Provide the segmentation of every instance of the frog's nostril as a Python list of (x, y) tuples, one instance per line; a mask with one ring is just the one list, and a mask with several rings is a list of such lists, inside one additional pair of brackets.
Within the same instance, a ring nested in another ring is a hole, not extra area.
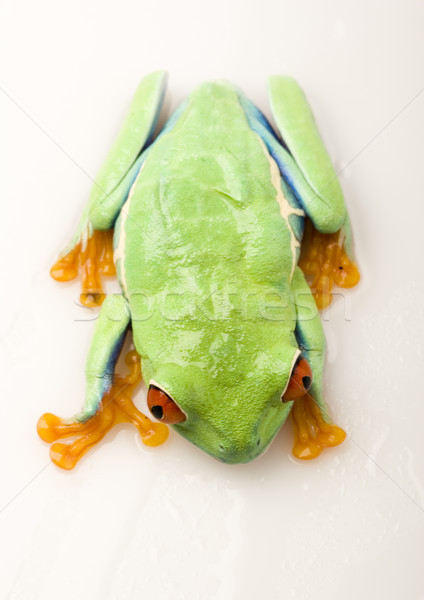
[(157, 405), (153, 405), (150, 409), (154, 417), (159, 420), (162, 419), (163, 415), (163, 410), (162, 406)]
[(302, 378), (302, 382), (304, 387), (306, 391), (308, 391), (310, 387), (312, 382), (312, 378), (309, 376), (305, 376)]

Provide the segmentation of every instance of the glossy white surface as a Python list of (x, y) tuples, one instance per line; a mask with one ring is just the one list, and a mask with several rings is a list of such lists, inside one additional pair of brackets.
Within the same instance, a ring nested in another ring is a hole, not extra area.
[[(0, 490), (0, 597), (14, 599), (220, 599), (292, 598), (310, 600), (424, 599), (423, 553), (424, 549), (423, 354), (424, 322), (422, 265), (423, 213), (424, 39), (422, 33), (424, 6), (420, 1), (315, 2), (243, 1), (117, 2), (75, 0), (71, 3), (4, 0), (1, 9), (0, 50), (5, 61), (0, 78), (2, 193), (0, 364), (2, 375), (2, 484)], [(38, 440), (34, 424), (46, 409), (67, 417), (80, 408), (84, 389), (84, 361), (93, 325), (90, 312), (77, 306), (78, 284), (58, 285), (48, 277), (49, 266), (72, 231), (98, 169), (116, 133), (140, 76), (162, 66), (171, 72), (166, 108), (167, 113), (201, 80), (221, 76), (235, 81), (269, 115), (264, 80), (271, 72), (295, 75), (306, 92), (340, 176), (351, 215), (362, 282), (356, 290), (339, 297), (324, 315), (328, 346), (326, 393), (334, 418), (349, 432), (346, 443), (308, 464), (291, 458), (292, 432), (288, 422), (263, 458), (247, 466), (226, 466), (213, 461), (172, 432), (168, 443), (157, 449), (145, 449), (129, 425), (113, 433), (71, 473), (60, 472), (48, 462), (48, 448)]]

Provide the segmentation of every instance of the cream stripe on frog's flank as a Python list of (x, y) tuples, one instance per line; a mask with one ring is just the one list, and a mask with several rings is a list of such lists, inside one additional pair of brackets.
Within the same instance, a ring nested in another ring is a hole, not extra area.
[(125, 227), (129, 212), (131, 202), (137, 182), (143, 169), (144, 163), (141, 166), (140, 170), (131, 187), (128, 197), (121, 210), (120, 219), (120, 225), (118, 243), (114, 251), (114, 260), (115, 264), (119, 270), (119, 276), (121, 281), (121, 285), (126, 296), (128, 297), (128, 292), (125, 274), (125, 259), (124, 261), (125, 252), (126, 232)]
[(271, 181), (276, 190), (276, 201), (278, 202), (280, 209), (280, 214), (286, 222), (290, 233), (291, 239), (290, 245), (292, 254), (292, 267), (290, 275), (290, 281), (291, 281), (297, 262), (296, 249), (300, 247), (300, 243), (295, 234), (289, 220), (290, 215), (296, 215), (302, 217), (306, 217), (303, 209), (292, 207), (281, 189), (281, 176), (279, 168), (269, 153), (264, 143), (258, 135), (257, 137), (270, 166)]

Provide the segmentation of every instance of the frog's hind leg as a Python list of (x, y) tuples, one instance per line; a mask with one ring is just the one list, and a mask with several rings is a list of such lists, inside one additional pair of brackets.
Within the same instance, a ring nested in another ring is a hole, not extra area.
[(82, 274), (82, 284), (81, 303), (87, 306), (99, 306), (104, 299), (100, 275), (115, 275), (112, 245), (113, 227), (141, 167), (153, 137), (164, 95), (166, 75), (162, 70), (151, 74), (144, 78), (137, 89), (124, 124), (97, 177), (92, 188), (89, 201), (81, 218), (75, 234), (50, 271), (52, 277), (58, 281), (68, 281), (74, 279), (80, 270)]
[(325, 339), (320, 318), (313, 298), (301, 270), (297, 268), (293, 276), (292, 287), (297, 313), (296, 335), (301, 352), (308, 362), (311, 368), (313, 377), (310, 391), (304, 396), (294, 401), (292, 412), (294, 427), (294, 439), (293, 454), (298, 458), (306, 460), (318, 457), (324, 448), (338, 445), (343, 442), (346, 436), (345, 432), (332, 422), (322, 393), (324, 360), (325, 356)]
[[(274, 76), (270, 78), (268, 84), (271, 108), (277, 126), (282, 138), (280, 140), (260, 110), (241, 94), (240, 101), (252, 130), (259, 135), (278, 166), (282, 177), (282, 190), (290, 204), (294, 200), (308, 218), (313, 226), (314, 232), (311, 237), (307, 226), (307, 239), (302, 244), (302, 254), (301, 265), (313, 287), (314, 296), (319, 307), (323, 308), (331, 302), (331, 290), (333, 283), (342, 287), (352, 287), (359, 281), (359, 273), (353, 261), (349, 218), (346, 210), (342, 192), (336, 173), (318, 131), (311, 111), (302, 91), (294, 79), (287, 77)], [(298, 225), (299, 231), (303, 227)]]
[(50, 451), (51, 460), (58, 466), (64, 469), (72, 469), (84, 453), (101, 440), (114, 425), (124, 422), (131, 422), (137, 427), (145, 444), (152, 446), (160, 444), (166, 439), (168, 432), (167, 427), (160, 423), (154, 423), (137, 409), (130, 398), (141, 379), (140, 357), (134, 349), (127, 354), (125, 361), (130, 371), (126, 376), (114, 374), (114, 368), (119, 355), (130, 320), (127, 304), (121, 295), (107, 297), (104, 303), (97, 322), (87, 362), (86, 373), (87, 387), (85, 404), (82, 411), (70, 419), (62, 419), (50, 413), (45, 414), (39, 419), (37, 430), (42, 440), (51, 444)]

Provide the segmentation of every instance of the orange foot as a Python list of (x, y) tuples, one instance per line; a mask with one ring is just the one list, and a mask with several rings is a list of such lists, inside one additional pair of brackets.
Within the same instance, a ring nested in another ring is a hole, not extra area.
[(315, 458), (320, 455), (323, 449), (327, 447), (336, 446), (343, 442), (346, 436), (345, 432), (338, 426), (324, 421), (321, 414), (320, 408), (310, 394), (308, 394), (294, 402), (292, 412), (294, 427), (294, 444), (292, 452), (294, 456), (300, 459), (307, 460)]
[(57, 281), (62, 282), (72, 280), (78, 275), (79, 267), (81, 267), (82, 277), (82, 292), (80, 296), (80, 300), (82, 304), (89, 307), (93, 307), (101, 305), (105, 297), (101, 283), (100, 274), (111, 276), (115, 275), (115, 266), (113, 262), (113, 230), (105, 231), (94, 231), (92, 236), (89, 238), (84, 246), (81, 242), (70, 252), (56, 262), (52, 267), (50, 271), (51, 276)]
[(326, 308), (331, 302), (332, 296), (331, 292), (333, 285), (345, 288), (353, 287), (358, 283), (360, 276), (357, 267), (347, 256), (342, 243), (340, 232), (332, 234), (323, 234), (317, 231), (309, 220), (306, 221), (299, 266), (304, 273), (313, 293), (318, 309)]
[(37, 425), (38, 434), (42, 440), (51, 444), (50, 451), (50, 457), (53, 463), (63, 469), (70, 470), (88, 450), (101, 440), (112, 427), (118, 423), (129, 422), (133, 423), (139, 430), (143, 443), (149, 446), (161, 445), (168, 438), (168, 428), (163, 423), (154, 423), (137, 409), (133, 403), (131, 397), (133, 390), (141, 381), (140, 357), (134, 349), (127, 354), (125, 361), (131, 372), (126, 376), (115, 375), (114, 382), (110, 390), (103, 398), (97, 413), (86, 422), (64, 420), (50, 413), (41, 416)]

